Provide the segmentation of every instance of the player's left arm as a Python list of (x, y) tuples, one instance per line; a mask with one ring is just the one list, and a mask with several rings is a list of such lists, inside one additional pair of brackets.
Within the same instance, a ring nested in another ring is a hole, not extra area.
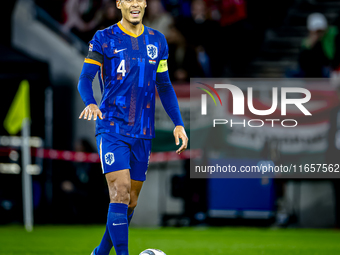
[(167, 67), (167, 59), (162, 59), (159, 64), (156, 76), (156, 85), (158, 92), (160, 98), (164, 108), (167, 113), (173, 122), (175, 126), (174, 132), (173, 132), (175, 139), (176, 145), (179, 145), (179, 139), (183, 140), (180, 148), (175, 152), (179, 154), (184, 151), (187, 147), (188, 143), (188, 138), (185, 131), (183, 121), (181, 116), (177, 98), (176, 94), (172, 85), (170, 79)]

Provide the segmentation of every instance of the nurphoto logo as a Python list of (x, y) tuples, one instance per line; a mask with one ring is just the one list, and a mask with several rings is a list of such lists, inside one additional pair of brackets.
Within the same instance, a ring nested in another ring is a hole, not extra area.
[[(200, 87), (196, 87), (207, 93), (201, 95), (201, 115), (207, 115), (207, 94), (211, 97), (217, 107), (216, 99), (210, 91), (212, 91), (219, 100), (222, 107), (222, 101), (216, 89), (228, 89), (231, 93), (233, 103), (232, 106), (232, 115), (245, 115), (245, 97), (243, 91), (237, 86), (230, 84), (215, 84), (214, 87), (204, 83), (198, 82), (208, 88), (209, 90)], [(281, 111), (281, 116), (287, 116), (287, 105), (295, 105), (304, 115), (309, 116), (313, 115), (307, 110), (307, 108), (303, 105), (311, 100), (311, 93), (308, 89), (299, 87), (280, 87), (281, 103), (280, 107)], [(278, 107), (278, 87), (272, 87), (272, 103), (270, 109), (260, 110), (255, 108), (253, 102), (253, 87), (247, 87), (247, 107), (252, 114), (259, 116), (266, 116), (272, 114)], [(251, 119), (247, 121), (249, 127), (260, 127), (264, 125), (264, 121), (268, 121), (272, 123), (272, 127), (274, 127), (274, 121), (281, 121), (278, 119)], [(284, 127), (295, 127), (299, 123), (294, 119), (283, 119), (280, 124)], [(219, 124), (225, 124), (230, 123), (232, 127), (233, 120), (228, 121), (227, 119), (213, 119), (213, 127)], [(287, 96), (291, 93), (300, 94), (305, 95), (301, 98), (290, 98)], [(247, 125), (245, 120), (242, 122), (234, 122), (234, 124), (243, 124), (244, 128)], [(294, 122), (294, 125), (288, 125), (287, 122)], [(255, 121), (259, 123), (258, 125), (254, 125)]]

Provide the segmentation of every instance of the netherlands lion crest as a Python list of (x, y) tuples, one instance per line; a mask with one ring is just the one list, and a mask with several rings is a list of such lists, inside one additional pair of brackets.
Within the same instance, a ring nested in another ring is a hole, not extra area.
[(105, 163), (109, 165), (112, 165), (113, 164), (115, 160), (114, 158), (114, 154), (111, 152), (109, 152), (105, 154)]
[(158, 52), (157, 47), (151, 44), (147, 45), (147, 55), (152, 59), (153, 59), (157, 58), (158, 54)]

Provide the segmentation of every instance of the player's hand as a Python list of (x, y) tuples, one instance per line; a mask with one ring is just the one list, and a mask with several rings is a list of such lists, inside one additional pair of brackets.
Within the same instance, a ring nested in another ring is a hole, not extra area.
[(186, 134), (185, 130), (183, 126), (176, 126), (173, 132), (174, 134), (176, 145), (179, 145), (179, 139), (183, 140), (182, 141), (182, 146), (175, 152), (178, 154), (179, 154), (185, 150), (186, 149), (187, 149), (188, 142), (188, 138)]
[(93, 115), (93, 120), (97, 120), (97, 115), (101, 120), (103, 119), (102, 114), (102, 113), (96, 104), (89, 104), (81, 113), (79, 117), (80, 120), (84, 115), (84, 119), (86, 119), (90, 121), (92, 118)]

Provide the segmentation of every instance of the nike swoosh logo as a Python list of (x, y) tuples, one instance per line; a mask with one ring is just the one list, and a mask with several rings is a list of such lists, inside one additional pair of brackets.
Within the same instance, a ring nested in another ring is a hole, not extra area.
[(117, 224), (113, 223), (112, 225), (114, 226), (123, 225), (128, 224), (126, 223), (119, 223)]
[(119, 50), (115, 49), (114, 54), (115, 54), (122, 51), (126, 50), (128, 48), (123, 49)]

